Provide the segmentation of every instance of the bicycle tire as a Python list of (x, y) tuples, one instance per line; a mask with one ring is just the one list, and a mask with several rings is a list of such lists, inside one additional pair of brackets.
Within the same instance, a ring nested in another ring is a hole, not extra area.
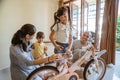
[[(30, 73), (26, 80), (35, 80), (31, 78), (35, 77), (37, 75), (38, 77), (38, 73), (39, 75), (42, 80), (47, 80), (48, 76), (49, 77), (53, 76), (59, 73), (58, 69), (56, 67), (52, 66), (44, 66), (40, 67), (36, 69)], [(46, 78), (41, 77), (47, 74), (50, 73), (51, 74), (47, 76), (47, 78)], [(40, 74), (40, 73), (44, 72), (42, 73), (46, 72), (47, 70), (48, 72), (44, 74)], [(52, 75), (53, 73), (54, 75)], [(51, 71), (52, 71), (53, 72), (51, 72)], [(49, 72), (49, 71), (50, 71), (50, 72)]]
[(77, 80), (78, 79), (76, 75), (72, 75), (69, 79), (70, 80)]
[[(89, 71), (89, 67), (91, 67), (91, 64), (94, 64), (95, 60), (93, 59), (88, 62), (85, 67), (84, 70), (83, 74), (84, 80), (103, 80), (101, 79), (104, 77), (106, 70), (106, 64), (104, 60), (105, 59), (99, 58), (97, 58), (98, 62), (99, 68), (102, 67), (101, 70), (102, 68), (100, 75), (96, 78), (94, 77), (98, 76), (96, 75), (99, 74), (100, 69), (98, 72), (98, 73), (96, 71), (96, 73), (92, 75), (91, 74), (95, 72), (95, 71), (91, 73)], [(88, 73), (89, 75), (90, 73), (91, 77), (87, 75)], [(100, 65), (101, 63), (101, 67)], [(91, 78), (92, 79), (90, 79), (90, 78)]]

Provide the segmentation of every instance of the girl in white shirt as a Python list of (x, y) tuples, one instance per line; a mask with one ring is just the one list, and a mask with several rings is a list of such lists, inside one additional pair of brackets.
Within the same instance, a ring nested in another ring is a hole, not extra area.
[(56, 53), (70, 53), (71, 51), (72, 41), (73, 43), (72, 36), (72, 30), (69, 23), (68, 23), (70, 20), (69, 7), (60, 7), (56, 13), (55, 11), (54, 17), (55, 21), (53, 25), (51, 27), (51, 32), (49, 37), (55, 48), (54, 51)]

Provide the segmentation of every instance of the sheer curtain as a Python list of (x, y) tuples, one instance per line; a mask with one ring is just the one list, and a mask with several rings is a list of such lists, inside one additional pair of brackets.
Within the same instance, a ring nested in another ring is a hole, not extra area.
[(116, 35), (116, 26), (117, 18), (118, 10), (118, 6), (119, 0), (106, 0), (105, 3), (104, 13), (103, 18), (102, 30), (101, 39), (100, 48), (101, 50), (106, 49), (107, 51), (107, 53), (102, 56), (106, 61), (107, 64), (111, 64), (109, 63), (115, 64), (115, 49)]

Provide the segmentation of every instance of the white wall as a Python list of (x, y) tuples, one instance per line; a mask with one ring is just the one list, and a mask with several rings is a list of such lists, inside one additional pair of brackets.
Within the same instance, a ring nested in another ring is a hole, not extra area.
[(49, 40), (48, 36), (50, 32), (50, 27), (53, 23), (53, 15), (57, 8), (58, 2), (58, 0), (0, 0), (0, 36), (1, 34), (0, 41), (0, 69), (2, 69), (10, 66), (9, 52), (9, 48), (11, 40), (11, 39), (13, 35), (16, 31), (17, 30), (24, 24), (26, 23), (30, 23), (34, 24), (37, 28), (37, 31), (41, 31), (45, 32), (46, 37), (45, 40)]

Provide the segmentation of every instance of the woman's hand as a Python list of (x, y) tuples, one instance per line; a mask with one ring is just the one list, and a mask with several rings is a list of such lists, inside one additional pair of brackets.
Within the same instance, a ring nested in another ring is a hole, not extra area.
[(51, 62), (52, 61), (56, 61), (54, 60), (59, 59), (63, 57), (59, 54), (52, 54), (54, 55), (50, 56), (48, 61)]

